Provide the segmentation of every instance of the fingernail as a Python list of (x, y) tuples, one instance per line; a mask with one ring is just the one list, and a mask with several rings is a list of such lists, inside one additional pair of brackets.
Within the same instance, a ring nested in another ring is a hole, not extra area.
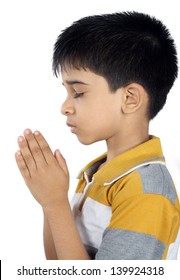
[(34, 133), (35, 135), (39, 135), (40, 134), (39, 131), (35, 131)]
[(18, 142), (22, 143), (24, 140), (23, 136), (19, 136), (18, 138)]
[(26, 129), (25, 132), (26, 135), (28, 135), (32, 132), (31, 131), (30, 129)]
[(19, 151), (17, 151), (15, 155), (17, 156), (15, 157), (20, 157), (21, 156), (21, 152)]

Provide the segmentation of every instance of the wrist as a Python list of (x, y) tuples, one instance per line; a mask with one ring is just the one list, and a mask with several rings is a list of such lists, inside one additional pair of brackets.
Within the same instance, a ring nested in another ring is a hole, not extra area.
[(62, 200), (59, 200), (48, 202), (43, 205), (42, 204), (42, 208), (45, 215), (46, 214), (52, 212), (56, 212), (56, 211), (60, 213), (66, 208), (70, 208), (70, 206), (69, 202), (68, 197)]

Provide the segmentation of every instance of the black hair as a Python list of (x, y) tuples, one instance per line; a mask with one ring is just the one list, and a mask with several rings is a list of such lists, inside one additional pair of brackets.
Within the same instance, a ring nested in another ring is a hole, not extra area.
[(141, 84), (145, 89), (149, 96), (149, 119), (154, 118), (164, 105), (166, 101), (167, 95), (173, 84), (178, 74), (178, 67), (177, 54), (174, 41), (165, 25), (160, 21), (155, 18), (145, 14), (136, 12), (123, 12), (111, 14), (96, 15), (83, 18), (75, 22), (60, 34), (54, 46), (53, 61), (53, 71), (57, 77), (61, 70), (67, 66), (79, 69), (81, 68), (88, 69), (93, 72), (104, 77), (107, 81), (111, 90), (115, 91), (119, 88), (134, 82)]

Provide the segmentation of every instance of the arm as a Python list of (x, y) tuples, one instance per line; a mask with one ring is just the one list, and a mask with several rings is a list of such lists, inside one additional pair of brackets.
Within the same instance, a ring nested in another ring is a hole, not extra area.
[(159, 194), (140, 194), (127, 199), (123, 202), (119, 202), (122, 196), (120, 192), (114, 200), (114, 207), (111, 220), (109, 225), (106, 229), (104, 233), (102, 242), (96, 256), (97, 260), (107, 259), (132, 260), (156, 260), (166, 259), (169, 246), (174, 243), (179, 229), (179, 216), (178, 212), (168, 199)]
[[(73, 218), (68, 199), (69, 175), (66, 163), (64, 159), (58, 150), (53, 154), (44, 138), (40, 132), (36, 132), (33, 134), (30, 130), (26, 130), (23, 136), (18, 137), (18, 142), (20, 150), (16, 154), (16, 158), (17, 164), (22, 175), (33, 196), (40, 204), (42, 206), (45, 217), (44, 231), (45, 243), (45, 250), (48, 258), (55, 257), (59, 259), (90, 259), (81, 240)], [(50, 236), (50, 239), (47, 243), (47, 241)]]
[[(62, 203), (61, 205), (57, 205), (54, 207), (46, 207), (44, 210), (50, 226), (57, 254), (58, 259), (68, 259), (66, 260), (75, 259), (90, 259), (82, 243), (74, 221), (68, 200), (67, 202)], [(59, 213), (63, 213), (64, 214), (60, 217)]]
[(57, 257), (56, 249), (54, 244), (54, 240), (53, 239), (51, 230), (49, 225), (48, 220), (44, 212), (44, 226), (43, 230), (44, 244), (44, 249), (47, 261), (48, 260), (55, 260), (59, 259)]

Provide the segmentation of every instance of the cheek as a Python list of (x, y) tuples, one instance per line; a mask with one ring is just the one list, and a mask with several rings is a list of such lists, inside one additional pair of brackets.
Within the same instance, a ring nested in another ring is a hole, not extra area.
[(108, 130), (119, 125), (121, 118), (121, 112), (119, 104), (119, 99), (118, 101), (113, 99), (114, 95), (109, 99), (111, 100), (106, 100), (106, 102), (101, 100), (96, 100), (96, 102), (94, 102), (88, 103), (88, 106), (84, 106), (77, 108), (76, 113), (77, 111), (77, 117), (79, 124), (81, 124), (88, 131), (92, 130), (96, 130), (96, 135), (99, 129), (101, 132), (103, 128), (103, 130), (108, 129)]
[(109, 127), (118, 125), (121, 119), (121, 115), (118, 109), (118, 111), (116, 110), (111, 109), (113, 108), (109, 108), (105, 110), (103, 110), (101, 111), (96, 114), (96, 118), (97, 124), (100, 124), (98, 125), (104, 127)]

